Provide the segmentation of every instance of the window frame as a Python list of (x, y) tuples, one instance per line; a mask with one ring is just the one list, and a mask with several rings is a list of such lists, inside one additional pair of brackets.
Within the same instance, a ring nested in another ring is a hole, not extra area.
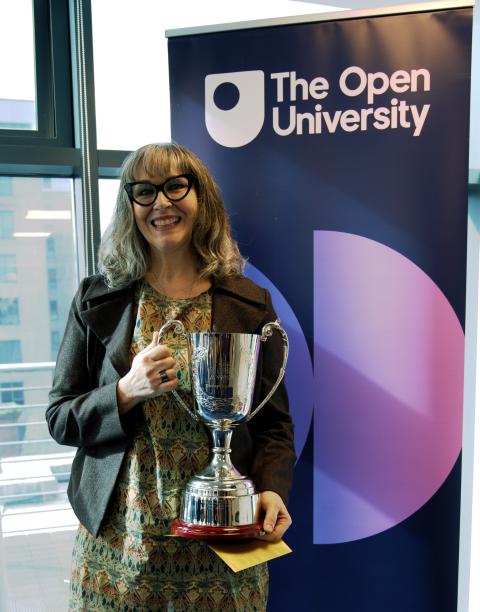
[(35, 78), (37, 130), (6, 128), (0, 129), (0, 146), (6, 145), (25, 146), (31, 145), (42, 146), (72, 146), (74, 138), (73, 129), (73, 118), (71, 110), (72, 92), (72, 83), (70, 67), (70, 38), (65, 36), (65, 32), (69, 32), (67, 4), (62, 0), (32, 0), (33, 12)]

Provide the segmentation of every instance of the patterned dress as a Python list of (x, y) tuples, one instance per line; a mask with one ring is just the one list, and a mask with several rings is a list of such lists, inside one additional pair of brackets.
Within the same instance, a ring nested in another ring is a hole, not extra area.
[[(143, 404), (143, 419), (139, 419), (131, 447), (127, 453), (104, 521), (98, 537), (94, 537), (80, 524), (73, 551), (71, 590), (69, 610), (80, 611), (151, 612), (159, 610), (180, 612), (191, 610), (251, 611), (265, 610), (268, 588), (268, 572), (266, 563), (234, 574), (208, 547), (207, 542), (168, 536), (172, 521), (178, 517), (182, 492), (189, 478), (208, 464), (209, 446), (208, 435), (203, 425), (196, 422), (177, 404), (172, 394), (166, 393)], [(167, 319), (180, 319), (188, 332), (209, 330), (211, 321), (211, 293), (205, 292), (193, 298), (173, 299), (159, 294), (148, 284), (140, 283), (136, 295), (138, 311), (131, 347), (131, 359), (151, 342), (152, 335)], [(177, 362), (179, 383), (177, 390), (185, 401), (191, 401), (185, 342), (171, 332), (164, 338)]]

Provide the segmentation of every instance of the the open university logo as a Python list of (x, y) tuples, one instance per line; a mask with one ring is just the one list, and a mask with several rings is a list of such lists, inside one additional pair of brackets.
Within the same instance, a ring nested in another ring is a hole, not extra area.
[(206, 75), (205, 80), (205, 119), (208, 132), (216, 142), (226, 147), (241, 147), (253, 141), (261, 131), (266, 118), (275, 135), (281, 137), (328, 136), (337, 132), (358, 133), (373, 130), (408, 130), (413, 137), (419, 137), (426, 123), (431, 104), (418, 97), (431, 91), (431, 71), (423, 67), (396, 70), (391, 73), (381, 71), (369, 72), (360, 66), (353, 65), (347, 67), (332, 79), (321, 75), (299, 74), (293, 69), (270, 73), (269, 78), (269, 93), (264, 92), (266, 87), (264, 71), (259, 70), (243, 71)]
[(265, 116), (265, 96), (264, 73), (260, 70), (246, 71), (206, 75), (205, 81), (205, 120), (208, 133), (218, 143), (226, 147), (241, 147), (252, 141), (259, 133), (263, 125)]

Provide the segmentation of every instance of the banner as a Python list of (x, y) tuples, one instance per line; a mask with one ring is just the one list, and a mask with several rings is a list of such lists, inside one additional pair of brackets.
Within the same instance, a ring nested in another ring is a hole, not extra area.
[(248, 276), (271, 290), (275, 305), (293, 344), (286, 376), (299, 458), (289, 508), (295, 521), (285, 538), (295, 553), (270, 564), (271, 580), (269, 604), (271, 610), (323, 610), (327, 612), (445, 612), (456, 610), (460, 494), (460, 462), (462, 419), (467, 209), (469, 87), (472, 9), (458, 8), (417, 13), (328, 18), (315, 22), (170, 36), (169, 44), (172, 138), (196, 152), (208, 164), (221, 188), (242, 253), (249, 258)]

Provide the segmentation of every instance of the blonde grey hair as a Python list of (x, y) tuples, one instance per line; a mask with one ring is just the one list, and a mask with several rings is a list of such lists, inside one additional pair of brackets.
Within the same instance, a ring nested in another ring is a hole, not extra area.
[(175, 143), (160, 143), (146, 145), (128, 155), (122, 166), (119, 189), (114, 213), (102, 239), (99, 251), (99, 271), (104, 277), (108, 285), (113, 288), (124, 287), (141, 278), (146, 274), (149, 266), (149, 246), (137, 227), (132, 209), (132, 205), (124, 188), (125, 183), (135, 181), (140, 172), (145, 173), (149, 176), (168, 176), (173, 166), (180, 173), (192, 173), (195, 177), (194, 187), (198, 200), (198, 210), (192, 233), (192, 244), (198, 257), (198, 272), (202, 278), (213, 276), (220, 278), (242, 274), (245, 262), (231, 233), (231, 226), (218, 188), (209, 170), (197, 156), (187, 149)]

